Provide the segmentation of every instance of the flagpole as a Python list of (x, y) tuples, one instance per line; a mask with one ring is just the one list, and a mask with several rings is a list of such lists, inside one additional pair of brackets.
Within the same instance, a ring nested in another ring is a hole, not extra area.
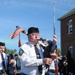
[(56, 19), (55, 14), (55, 0), (54, 0), (53, 5), (53, 40), (54, 38), (57, 44), (56, 33), (56, 21), (55, 17)]
[[(53, 29), (54, 27), (53, 31), (54, 29), (53, 34), (53, 38), (56, 39), (56, 24), (55, 17), (56, 19), (55, 14), (55, 0), (53, 2), (53, 9), (54, 7), (53, 15), (54, 19), (53, 20)], [(58, 75), (58, 66), (57, 58), (55, 63), (56, 64), (57, 64), (56, 66), (55, 64), (55, 71), (57, 73), (54, 75)], [(56, 52), (58, 56), (57, 46), (56, 44)]]
[(54, 7), (54, 13), (53, 11), (54, 15), (53, 13), (54, 21), (53, 19), (54, 22), (53, 22), (54, 34), (56, 34), (56, 30), (55, 27), (56, 29), (55, 23), (55, 0), (54, 1), (53, 5)]

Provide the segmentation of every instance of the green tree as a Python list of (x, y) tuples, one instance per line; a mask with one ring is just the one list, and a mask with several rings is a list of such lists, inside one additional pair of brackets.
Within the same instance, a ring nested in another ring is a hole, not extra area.
[(15, 48), (14, 50), (6, 48), (5, 51), (6, 54), (14, 54), (12, 55), (16, 54), (17, 50)]

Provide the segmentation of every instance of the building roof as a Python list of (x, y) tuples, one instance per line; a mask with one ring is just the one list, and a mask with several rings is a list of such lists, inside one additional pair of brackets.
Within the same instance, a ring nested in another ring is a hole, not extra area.
[(73, 9), (67, 13), (63, 15), (63, 16), (58, 19), (59, 20), (61, 20), (74, 14), (75, 14), (75, 8)]

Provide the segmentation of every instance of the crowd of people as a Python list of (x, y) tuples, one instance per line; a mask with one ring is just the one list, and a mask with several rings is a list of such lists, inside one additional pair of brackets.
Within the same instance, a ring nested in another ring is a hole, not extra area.
[[(20, 47), (19, 54), (15, 54), (14, 56), (11, 54), (6, 54), (4, 53), (5, 47), (5, 43), (1, 42), (0, 43), (0, 75), (61, 75), (59, 71), (59, 67), (60, 69), (59, 64), (61, 60), (62, 62), (61, 58), (59, 62), (58, 56), (55, 50), (56, 50), (57, 46), (56, 48), (56, 42), (57, 42), (55, 34), (52, 41), (51, 40), (47, 40), (41, 39), (39, 32), (39, 29), (36, 27), (30, 27), (28, 30), (27, 37), (28, 35), (28, 42), (27, 42)], [(67, 75), (69, 74), (64, 74)], [(65, 62), (67, 62), (66, 60)], [(67, 63), (66, 64), (67, 66)]]

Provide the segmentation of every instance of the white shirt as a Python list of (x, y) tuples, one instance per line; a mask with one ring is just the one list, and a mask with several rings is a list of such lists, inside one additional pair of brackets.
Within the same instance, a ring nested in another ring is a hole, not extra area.
[[(3, 51), (2, 53), (4, 58), (6, 68), (7, 66), (6, 67), (7, 62), (7, 57), (5, 53)], [(0, 54), (0, 70), (3, 70), (2, 64), (2, 60), (1, 53)]]
[(54, 59), (49, 67), (49, 70), (55, 70), (55, 66)]
[[(21, 72), (22, 72), (28, 75), (40, 75), (38, 71), (38, 66), (42, 64), (43, 64), (43, 63), (42, 59), (41, 59), (37, 59), (35, 50), (34, 45), (33, 45), (28, 42), (28, 43), (25, 44), (21, 46), (21, 49), (25, 52), (21, 55), (20, 59), (21, 57)], [(43, 54), (41, 54), (41, 56), (43, 59), (43, 55), (42, 57)], [(41, 53), (41, 51), (39, 52)], [(39, 48), (39, 50), (40, 50), (40, 49)]]

